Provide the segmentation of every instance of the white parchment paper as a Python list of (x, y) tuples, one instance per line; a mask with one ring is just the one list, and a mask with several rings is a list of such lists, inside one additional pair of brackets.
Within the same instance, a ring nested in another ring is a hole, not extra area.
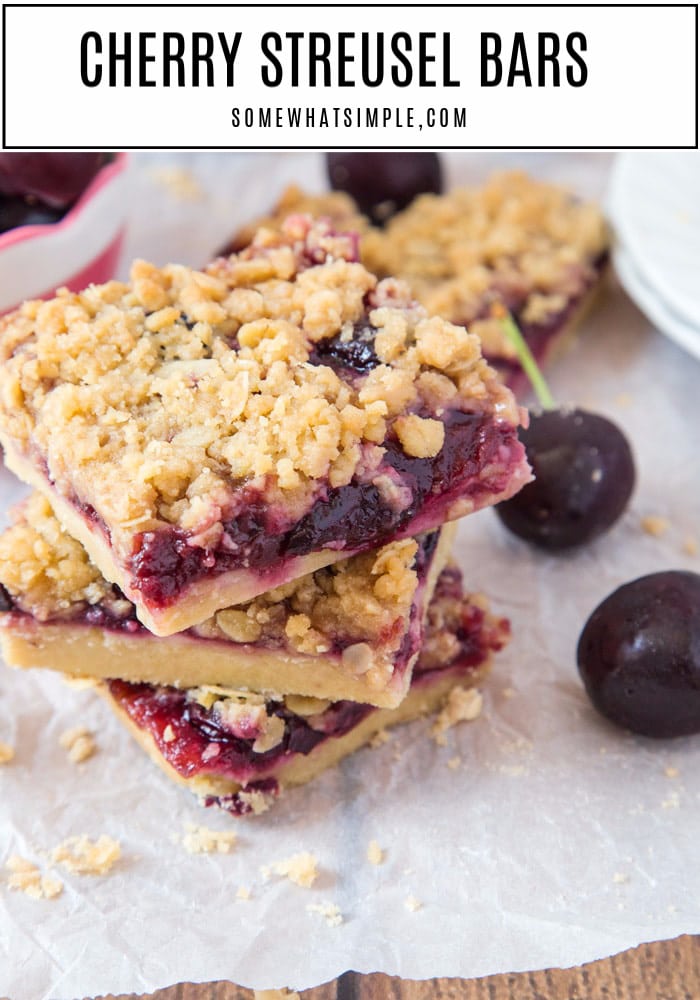
[[(122, 841), (123, 858), (106, 878), (64, 874), (65, 892), (55, 901), (36, 901), (9, 890), (0, 873), (0, 994), (16, 1000), (94, 996), (102, 993), (147, 992), (176, 982), (227, 979), (248, 987), (310, 987), (350, 969), (411, 977), (464, 976), (577, 964), (650, 940), (700, 931), (700, 737), (657, 743), (618, 732), (594, 714), (582, 690), (575, 667), (576, 639), (589, 612), (614, 587), (644, 573), (667, 568), (700, 569), (700, 560), (683, 551), (686, 538), (700, 534), (699, 420), (700, 365), (656, 332), (620, 291), (613, 291), (587, 322), (578, 343), (550, 372), (556, 396), (608, 413), (627, 430), (635, 447), (640, 481), (631, 508), (614, 532), (582, 552), (558, 558), (541, 555), (506, 534), (492, 511), (483, 512), (462, 522), (457, 553), (470, 586), (485, 591), (513, 623), (514, 637), (486, 686), (484, 717), (450, 732), (446, 748), (434, 745), (425, 720), (403, 728), (383, 748), (363, 750), (312, 785), (287, 794), (269, 814), (242, 822), (202, 808), (149, 762), (95, 694), (72, 690), (51, 673), (0, 671), (0, 738), (16, 746), (15, 762), (0, 769), (0, 863), (13, 852), (44, 863), (45, 852), (71, 834), (108, 834)], [(141, 157), (134, 165), (129, 254), (200, 263), (237, 224), (271, 202), (287, 179), (297, 178), (310, 187), (321, 185), (320, 156), (278, 154), (241, 156)], [(610, 158), (606, 156), (453, 157), (449, 162), (451, 182), (477, 177), (495, 165), (522, 163), (534, 172), (573, 184), (584, 194), (602, 194)], [(187, 823), (239, 831), (239, 843), (228, 856), (190, 856), (180, 843)], [(322, 875), (310, 890), (276, 877), (264, 880), (260, 868), (304, 849), (317, 855)], [(57, 740), (64, 729), (81, 724), (96, 731), (100, 752), (80, 766), (69, 763)], [(200, 198), (183, 200), (183, 184), (164, 183), (162, 168), (184, 167), (198, 180)], [(667, 518), (671, 527), (662, 539), (644, 534), (639, 520), (650, 513)], [(337, 904), (345, 922), (332, 928), (307, 904)], [(24, 492), (5, 471), (0, 476), (2, 508)], [(379, 867), (366, 862), (367, 845), (374, 838), (387, 853)], [(404, 905), (409, 896), (423, 904), (414, 913)], [(251, 890), (249, 901), (236, 900), (241, 885)]]

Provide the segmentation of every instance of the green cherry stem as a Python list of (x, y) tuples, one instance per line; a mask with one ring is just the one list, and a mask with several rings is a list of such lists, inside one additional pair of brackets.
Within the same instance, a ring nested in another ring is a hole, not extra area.
[(556, 404), (545, 379), (520, 330), (511, 313), (507, 312), (501, 319), (502, 326), (505, 334), (516, 351), (519, 361), (529, 380), (543, 410), (556, 409)]

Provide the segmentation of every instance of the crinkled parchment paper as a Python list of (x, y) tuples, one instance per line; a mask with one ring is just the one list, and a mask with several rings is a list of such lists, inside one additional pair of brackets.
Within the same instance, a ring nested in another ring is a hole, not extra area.
[[(619, 732), (593, 714), (574, 667), (576, 639), (589, 612), (612, 588), (643, 573), (671, 567), (700, 569), (700, 560), (684, 552), (685, 538), (700, 535), (699, 364), (657, 333), (620, 291), (613, 291), (590, 318), (576, 346), (552, 369), (551, 382), (559, 399), (597, 408), (620, 422), (634, 442), (640, 477), (631, 509), (611, 534), (580, 553), (553, 559), (506, 535), (492, 511), (466, 519), (460, 530), (458, 556), (470, 587), (484, 591), (513, 622), (514, 638), (486, 686), (483, 717), (449, 732), (445, 748), (434, 745), (425, 720), (403, 728), (382, 748), (363, 750), (311, 786), (292, 792), (265, 816), (241, 822), (202, 808), (151, 764), (92, 692), (72, 690), (50, 673), (0, 671), (0, 739), (16, 746), (16, 760), (0, 769), (0, 863), (14, 852), (44, 863), (45, 852), (71, 834), (108, 834), (122, 841), (123, 858), (108, 877), (63, 874), (66, 891), (54, 901), (37, 901), (10, 890), (0, 873), (0, 994), (18, 1000), (148, 991), (176, 982), (230, 979), (245, 986), (305, 988), (327, 980), (350, 968), (412, 977), (471, 976), (585, 962), (642, 942), (700, 930), (700, 871), (697, 842), (700, 825), (700, 738), (656, 743)], [(142, 157), (134, 165), (130, 254), (199, 263), (250, 213), (266, 206), (290, 177), (320, 186), (319, 157), (278, 154), (274, 156)], [(459, 157), (449, 161), (451, 181), (476, 177), (495, 164), (524, 162), (535, 172), (575, 184), (583, 194), (601, 194), (609, 158), (560, 156)], [(239, 843), (229, 855), (189, 855), (180, 843), (188, 822), (239, 831)], [(275, 875), (265, 881), (260, 868), (302, 850), (316, 854), (321, 875), (307, 890)], [(81, 765), (71, 764), (57, 742), (62, 731), (80, 723), (96, 732), (100, 751)], [(639, 525), (645, 515), (665, 516), (670, 524), (664, 537), (647, 536)], [(333, 928), (309, 904), (337, 904), (344, 922)], [(5, 472), (0, 479), (3, 507), (23, 492)], [(371, 839), (385, 849), (385, 863), (373, 867), (365, 857)], [(250, 900), (236, 899), (239, 886), (250, 889)], [(423, 904), (411, 911), (409, 896)]]

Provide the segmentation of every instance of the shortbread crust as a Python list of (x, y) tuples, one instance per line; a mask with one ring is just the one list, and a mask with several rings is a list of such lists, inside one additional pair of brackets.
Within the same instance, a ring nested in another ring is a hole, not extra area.
[(113, 681), (100, 684), (100, 690), (117, 715), (157, 764), (174, 780), (188, 787), (208, 805), (218, 805), (235, 814), (265, 811), (283, 788), (305, 783), (372, 739), (378, 732), (436, 709), (457, 685), (466, 690), (480, 683), (490, 668), (491, 656), (509, 641), (508, 622), (492, 616), (483, 597), (463, 595), (460, 572), (453, 567), (443, 571), (429, 609), (426, 641), (414, 672), (410, 690), (398, 708), (385, 709), (347, 702), (319, 702), (315, 699), (279, 698), (232, 690), (205, 688), (190, 692)]

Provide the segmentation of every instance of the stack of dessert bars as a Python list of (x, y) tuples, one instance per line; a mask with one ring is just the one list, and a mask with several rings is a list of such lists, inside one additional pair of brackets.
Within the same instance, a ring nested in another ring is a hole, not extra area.
[(460, 571), (449, 560), (455, 519), (509, 497), (531, 477), (517, 432), (523, 416), (512, 395), (481, 356), (479, 339), (464, 328), (427, 314), (398, 279), (378, 279), (358, 260), (358, 238), (334, 231), (330, 223), (295, 214), (278, 228), (261, 228), (242, 251), (216, 260), (205, 270), (134, 263), (129, 283), (112, 283), (29, 303), (0, 322), (0, 433), (7, 466), (34, 489), (0, 540), (0, 638), (6, 663), (95, 679), (108, 704), (156, 761), (203, 800), (238, 814), (264, 811), (283, 787), (305, 782), (389, 726), (415, 717), (478, 683), (508, 636), (508, 623), (491, 615), (483, 598), (464, 591)]

